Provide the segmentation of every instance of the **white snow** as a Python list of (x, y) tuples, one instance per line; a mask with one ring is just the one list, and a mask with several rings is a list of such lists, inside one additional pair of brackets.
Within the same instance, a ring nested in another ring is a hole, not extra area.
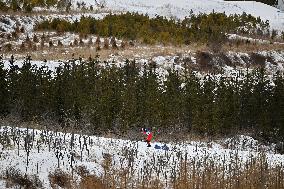
[[(72, 21), (78, 20), (83, 16), (87, 17), (102, 18), (111, 12), (116, 13), (126, 12), (127, 11), (147, 14), (152, 17), (158, 15), (180, 19), (187, 17), (193, 12), (194, 14), (205, 13), (211, 13), (212, 11), (219, 12), (224, 12), (227, 14), (241, 14), (245, 12), (254, 16), (259, 17), (264, 21), (268, 20), (272, 29), (284, 30), (284, 12), (280, 12), (277, 8), (261, 3), (252, 1), (234, 1), (212, 0), (178, 0), (174, 1), (168, 0), (127, 0), (103, 0), (104, 2), (98, 0), (99, 4), (104, 4), (105, 8), (98, 8), (96, 2), (92, 0), (84, 0), (88, 6), (92, 5), (98, 9), (92, 12), (80, 13), (76, 12), (67, 14), (63, 14), (60, 12), (52, 12), (48, 14), (28, 16), (23, 16), (17, 15), (13, 16), (6, 14), (0, 15), (0, 20), (5, 20), (9, 22), (8, 24), (0, 22), (0, 31), (10, 32), (13, 31), (17, 23), (23, 25), (27, 31), (31, 32), (35, 23), (48, 19), (56, 18), (60, 18)], [(76, 2), (81, 2), (83, 1), (73, 0), (73, 5), (76, 6)]]
[[(173, 70), (177, 71), (182, 74), (185, 69), (185, 64), (196, 64), (196, 54), (192, 53), (186, 53), (178, 56), (157, 56), (141, 58), (135, 58), (137, 66), (142, 68), (141, 73), (142, 75), (143, 71), (143, 65), (148, 65), (153, 62), (157, 64), (156, 72), (160, 77), (161, 80), (164, 80), (166, 75), (168, 75), (168, 70)], [(226, 78), (235, 78), (242, 79), (247, 71), (247, 66), (250, 66), (251, 62), (251, 57), (249, 53), (235, 52), (230, 51), (224, 54), (230, 60), (232, 65), (220, 65), (219, 67), (222, 72), (214, 76), (217, 78), (225, 77)], [(284, 51), (260, 51), (255, 53), (260, 55), (266, 58), (265, 65), (266, 70), (268, 75), (272, 75), (279, 71), (280, 73), (284, 73)], [(42, 60), (31, 60), (31, 64), (40, 67), (44, 65), (45, 66), (52, 71), (55, 71), (58, 66), (68, 62), (68, 60), (48, 60), (45, 62)], [(123, 56), (111, 54), (107, 60), (109, 65), (121, 67), (125, 66), (125, 59)], [(63, 41), (67, 44), (72, 41), (72, 39), (79, 36), (73, 34), (69, 34), (64, 37), (59, 37), (59, 39)], [(11, 55), (7, 54), (1, 58), (3, 58), (4, 68), (9, 70), (10, 64), (9, 62)], [(14, 55), (15, 59), (14, 65), (22, 66), (24, 61), (23, 57), (20, 55)], [(208, 73), (204, 73), (202, 71), (198, 71), (197, 75), (203, 76)], [(104, 67), (105, 63), (101, 63), (100, 66)], [(216, 61), (216, 65), (218, 65), (218, 58)], [(252, 69), (254, 68), (249, 68), (249, 73)], [(76, 64), (80, 62), (77, 59)]]
[[(212, 0), (174, 0), (176, 1), (168, 0), (108, 0), (101, 0), (106, 7), (111, 10), (137, 12), (150, 15), (151, 16), (159, 15), (168, 17), (172, 17), (182, 19), (187, 16), (189, 16), (192, 10), (194, 14), (203, 13), (210, 13), (214, 10), (216, 12), (224, 12), (228, 14), (241, 14), (245, 12), (252, 15), (256, 17), (260, 17), (263, 21), (269, 20), (272, 28), (282, 30), (284, 29), (284, 13), (279, 11), (277, 8), (261, 3), (253, 1), (234, 1)], [(85, 0), (86, 3), (96, 5), (95, 1), (91, 0)]]
[[(3, 140), (0, 145), (2, 149), (0, 159), (0, 173), (3, 173), (7, 168), (12, 167), (30, 175), (37, 174), (42, 182), (45, 188), (50, 188), (48, 174), (59, 168), (69, 173), (72, 173), (71, 161), (74, 169), (78, 166), (84, 166), (94, 174), (99, 176), (103, 174), (103, 168), (104, 154), (110, 154), (112, 157), (112, 165), (118, 169), (128, 165), (129, 161), (129, 155), (134, 154), (133, 164), (135, 169), (133, 178), (137, 177), (139, 170), (147, 164), (158, 166), (163, 162), (163, 166), (162, 173), (169, 174), (166, 170), (170, 170), (177, 161), (180, 154), (187, 154), (189, 159), (194, 159), (198, 162), (211, 161), (221, 165), (228, 165), (233, 166), (236, 157), (240, 163), (245, 162), (251, 158), (257, 156), (261, 153), (265, 154), (268, 160), (268, 166), (273, 167), (284, 163), (284, 155), (276, 154), (272, 152), (271, 147), (262, 145), (250, 137), (242, 135), (236, 138), (230, 138), (220, 142), (200, 142), (190, 141), (177, 144), (178, 143), (165, 144), (169, 147), (169, 151), (159, 150), (152, 148), (147, 148), (144, 142), (100, 137), (74, 134), (74, 144), (71, 148), (71, 142), (72, 134), (68, 133), (45, 131), (21, 128), (11, 127), (1, 127), (0, 132), (2, 136), (9, 136), (10, 140), (10, 144), (5, 147)], [(30, 140), (30, 153), (28, 157), (29, 161), (27, 165), (27, 151), (24, 146), (24, 142), (28, 132), (31, 137), (34, 136), (34, 140)], [(155, 142), (151, 145), (163, 145), (163, 143)], [(13, 138), (19, 140), (19, 149), (16, 142)], [(0, 186), (5, 184), (0, 178)], [(74, 170), (74, 177), (79, 177)], [(60, 153), (60, 158), (55, 157)], [(73, 160), (71, 154), (73, 154)]]

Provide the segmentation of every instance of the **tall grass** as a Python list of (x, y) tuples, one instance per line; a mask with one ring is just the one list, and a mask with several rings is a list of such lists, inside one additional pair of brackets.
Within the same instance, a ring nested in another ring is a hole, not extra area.
[[(179, 189), (265, 189), (284, 189), (284, 169), (283, 165), (277, 165), (274, 167), (270, 167), (268, 160), (264, 154), (260, 153), (257, 157), (253, 157), (244, 162), (239, 162), (239, 165), (235, 166), (231, 164), (218, 164), (213, 161), (203, 162), (206, 158), (206, 157), (200, 161), (195, 158), (189, 159), (186, 154), (179, 157), (179, 161), (170, 169), (157, 171), (159, 166), (154, 167), (150, 164), (146, 164), (139, 172), (138, 177), (133, 178), (133, 168), (131, 165), (127, 167), (122, 168), (119, 170), (113, 167), (108, 167), (105, 169), (105, 173), (100, 179), (99, 177), (88, 175), (83, 178), (79, 188), (92, 188), (88, 186), (99, 186), (102, 188), (108, 188), (112, 189), (116, 188), (127, 189), (160, 189), (164, 188)], [(234, 163), (240, 161), (236, 158)], [(164, 179), (161, 174), (164, 174)]]

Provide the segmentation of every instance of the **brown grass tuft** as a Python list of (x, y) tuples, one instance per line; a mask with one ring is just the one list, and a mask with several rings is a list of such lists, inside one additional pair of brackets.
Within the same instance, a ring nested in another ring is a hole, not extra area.
[(105, 184), (103, 183), (101, 179), (100, 179), (96, 176), (92, 175), (88, 175), (88, 176), (83, 177), (80, 183), (80, 189), (108, 189), (109, 187)]
[(49, 180), (52, 188), (57, 188), (59, 185), (59, 187), (68, 189), (72, 188), (71, 179), (72, 179), (70, 175), (67, 173), (66, 173), (59, 169), (56, 170), (52, 173), (49, 174)]

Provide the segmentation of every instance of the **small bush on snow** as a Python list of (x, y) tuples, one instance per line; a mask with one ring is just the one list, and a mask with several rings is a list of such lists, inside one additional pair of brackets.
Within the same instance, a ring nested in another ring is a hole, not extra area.
[(56, 188), (56, 186), (58, 186), (62, 188), (71, 188), (71, 179), (72, 179), (70, 175), (67, 173), (59, 169), (58, 169), (53, 172), (49, 174), (49, 180), (52, 188)]
[(6, 172), (3, 177), (6, 181), (7, 184), (6, 187), (17, 186), (23, 187), (25, 189), (33, 189), (42, 188), (42, 183), (39, 179), (37, 175), (27, 175), (12, 167), (6, 169)]

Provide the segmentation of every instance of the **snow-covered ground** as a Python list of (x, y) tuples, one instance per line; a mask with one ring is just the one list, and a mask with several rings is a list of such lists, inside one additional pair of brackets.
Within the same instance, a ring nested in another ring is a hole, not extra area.
[[(154, 142), (151, 148), (147, 148), (145, 142), (82, 135), (76, 134), (56, 132), (10, 127), (1, 127), (0, 131), (1, 137), (1, 141), (0, 146), (1, 150), (0, 155), (0, 173), (4, 174), (6, 169), (13, 168), (29, 175), (37, 174), (43, 183), (44, 188), (50, 188), (50, 184), (48, 178), (49, 173), (54, 171), (58, 168), (71, 174), (72, 170), (79, 166), (84, 166), (93, 174), (100, 176), (104, 173), (103, 164), (105, 158), (108, 153), (112, 158), (112, 165), (119, 170), (129, 166), (130, 162), (134, 170), (133, 178), (137, 177), (140, 169), (147, 165), (155, 167), (161, 167), (163, 174), (170, 174), (170, 170), (175, 167), (181, 156), (187, 154), (187, 158), (194, 161), (198, 164), (204, 165), (208, 162), (213, 162), (217, 165), (221, 165), (227, 168), (236, 166), (243, 167), (245, 162), (262, 154), (266, 155), (268, 167), (274, 167), (278, 165), (284, 164), (284, 155), (277, 154), (273, 153), (273, 145), (267, 146), (261, 144), (250, 137), (241, 135), (236, 137), (214, 142), (204, 142), (186, 141), (182, 143), (170, 143), (166, 145), (170, 150), (157, 149), (153, 148), (156, 144), (161, 146), (165, 144), (158, 142)], [(74, 170), (74, 177), (79, 181), (79, 177)], [(0, 180), (0, 187), (5, 185), (5, 181)]]
[[(258, 64), (265, 67), (267, 75), (270, 75), (271, 77), (278, 72), (282, 74), (284, 73), (284, 51), (261, 51), (253, 53), (249, 53), (233, 52), (230, 51), (222, 54), (208, 54), (211, 56), (211, 60), (207, 63), (216, 67), (214, 68), (219, 68), (219, 73), (214, 75), (217, 79), (222, 77), (229, 78), (241, 78), (246, 74), (248, 66), (250, 71), (254, 68), (254, 63), (253, 56), (258, 56), (262, 58), (262, 62), (258, 62)], [(157, 64), (157, 72), (162, 78), (168, 74), (168, 70), (171, 69), (178, 71), (182, 74), (185, 69), (185, 66), (196, 66), (196, 71), (192, 68), (201, 78), (205, 73), (199, 67), (197, 60), (198, 56), (197, 53), (191, 52), (189, 51), (182, 54), (176, 55), (161, 55), (155, 56), (140, 54), (136, 54), (135, 60), (138, 67), (142, 67), (146, 64), (147, 65), (154, 62)], [(55, 72), (56, 68), (61, 65), (70, 61), (71, 60), (49, 60), (45, 61), (39, 60), (31, 60), (31, 64), (40, 67), (44, 65), (45, 66), (52, 71)], [(126, 59), (123, 54), (118, 55), (110, 54), (106, 60), (109, 64), (114, 66), (121, 67), (125, 65)], [(9, 69), (10, 65), (11, 54), (7, 54), (2, 57), (3, 64), (5, 69)], [(24, 62), (23, 56), (21, 55), (14, 54), (15, 59), (14, 65), (22, 66)], [(49, 52), (42, 51), (43, 54), (48, 54)], [(76, 63), (80, 63), (78, 59), (76, 59)], [(100, 66), (105, 66), (105, 64), (101, 63)], [(106, 59), (102, 59), (103, 62)]]
[(68, 21), (73, 22), (80, 19), (82, 16), (87, 17), (91, 17), (99, 19), (103, 18), (107, 13), (78, 13), (70, 14), (54, 13), (50, 13), (52, 14), (34, 15), (29, 15), (31, 16), (23, 15), (16, 15), (4, 14), (0, 15), (0, 33), (1, 31), (5, 32), (10, 33), (14, 31), (17, 26), (26, 28), (25, 29), (25, 33), (27, 33), (31, 34), (33, 31), (36, 24), (41, 22), (45, 20), (51, 20), (56, 18), (63, 19)]
[[(98, 2), (106, 7), (111, 10), (122, 11), (128, 11), (137, 12), (150, 15), (151, 16), (159, 15), (169, 17), (175, 17), (181, 19), (185, 17), (190, 15), (191, 11), (196, 14), (201, 13), (209, 13), (213, 11), (218, 12), (225, 12), (228, 14), (241, 14), (245, 12), (254, 16), (259, 17), (263, 20), (269, 20), (272, 28), (282, 30), (284, 29), (284, 13), (279, 11), (277, 8), (261, 3), (253, 1), (234, 1), (212, 0), (174, 0), (176, 1), (168, 0), (107, 0), (98, 0)], [(96, 5), (95, 1), (91, 0), (76, 0), (78, 3), (83, 1), (87, 3), (87, 5)]]
[(98, 4), (104, 5), (104, 9), (97, 5), (96, 1), (92, 0), (73, 0), (73, 5), (75, 10), (78, 2), (85, 2), (88, 8), (92, 4), (95, 8), (94, 12), (84, 13), (70, 13), (54, 12), (49, 14), (25, 16), (14, 15), (14, 16), (4, 14), (0, 16), (0, 20), (7, 20), (4, 22), (0, 22), (0, 31), (13, 31), (17, 23), (23, 24), (27, 31), (32, 31), (33, 26), (38, 22), (46, 19), (57, 18), (63, 18), (70, 21), (74, 21), (84, 15), (86, 17), (90, 16), (96, 18), (101, 18), (110, 13), (111, 12), (117, 13), (130, 11), (131, 12), (136, 12), (146, 14), (152, 17), (158, 15), (182, 19), (189, 16), (192, 13), (196, 14), (203, 13), (211, 13), (212, 11), (219, 12), (224, 12), (228, 14), (241, 14), (245, 12), (254, 16), (259, 17), (264, 21), (268, 20), (272, 29), (284, 30), (284, 12), (280, 12), (277, 8), (261, 3), (252, 1), (234, 1), (212, 0), (178, 0), (174, 1), (168, 0), (155, 0), (157, 1), (148, 0), (97, 0)]

